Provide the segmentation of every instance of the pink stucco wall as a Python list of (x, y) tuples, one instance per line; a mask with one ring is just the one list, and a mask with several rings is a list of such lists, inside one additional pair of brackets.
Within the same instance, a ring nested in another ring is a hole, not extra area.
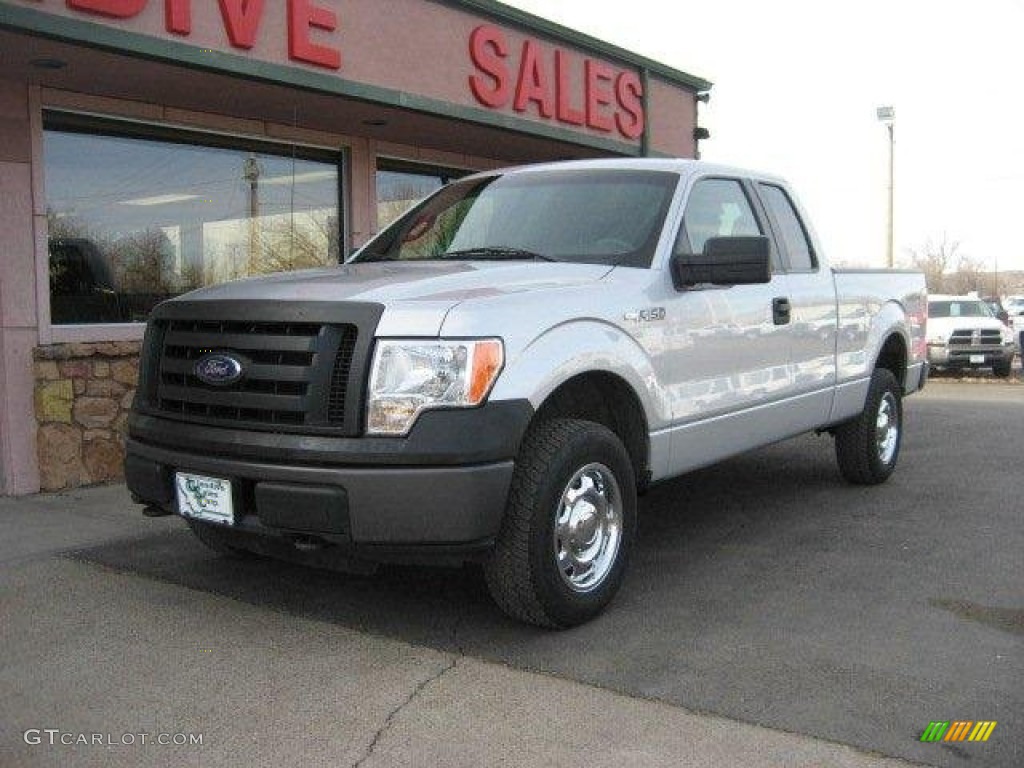
[(31, 492), (38, 489), (33, 398), (32, 353), (38, 342), (36, 295), (36, 232), (33, 207), (32, 160), (32, 127), (28, 85), (0, 80), (0, 200), (4, 201), (0, 207), (0, 464), (3, 468), (2, 486), (5, 494)]
[(650, 106), (648, 112), (652, 148), (676, 157), (694, 157), (697, 149), (693, 133), (697, 118), (696, 102), (692, 95), (685, 97), (676, 87), (653, 76), (649, 82), (650, 96)]

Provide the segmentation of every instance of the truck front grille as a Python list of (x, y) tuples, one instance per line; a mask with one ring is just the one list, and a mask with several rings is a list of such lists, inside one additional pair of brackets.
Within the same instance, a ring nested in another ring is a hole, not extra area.
[(342, 337), (332, 371), (327, 407), (327, 419), (332, 423), (340, 423), (344, 421), (348, 384), (351, 374), (352, 361), (356, 340), (356, 334), (354, 330), (350, 333), (345, 333)]
[[(142, 408), (165, 417), (208, 424), (266, 430), (354, 435), (360, 433), (362, 387), (369, 344), (379, 312), (374, 314), (372, 327), (364, 328), (364, 312), (356, 312), (355, 322), (310, 320), (308, 307), (296, 304), (296, 320), (232, 318), (232, 303), (226, 301), (219, 311), (197, 306), (203, 315), (220, 314), (220, 317), (177, 317), (187, 311), (176, 305), (155, 316), (150, 326), (140, 388), (145, 395)], [(242, 363), (242, 379), (227, 385), (209, 384), (198, 378), (196, 364), (210, 353), (226, 354)], [(288, 315), (280, 305), (264, 308), (263, 315)]]
[(975, 346), (994, 345), (998, 346), (1001, 342), (1000, 330), (996, 329), (960, 329), (955, 331), (951, 334), (949, 342), (950, 346)]

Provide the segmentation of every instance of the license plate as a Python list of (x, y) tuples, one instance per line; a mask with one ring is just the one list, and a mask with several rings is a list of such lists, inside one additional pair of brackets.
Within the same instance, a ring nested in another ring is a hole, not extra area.
[(971, 364), (985, 364), (985, 355), (970, 355), (969, 360)]
[(178, 508), (181, 515), (196, 519), (228, 525), (234, 524), (231, 483), (227, 480), (185, 473), (175, 473)]

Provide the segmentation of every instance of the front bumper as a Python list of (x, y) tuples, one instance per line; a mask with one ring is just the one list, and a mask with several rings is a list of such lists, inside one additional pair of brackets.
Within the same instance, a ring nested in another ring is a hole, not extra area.
[(997, 346), (954, 346), (931, 344), (928, 347), (928, 360), (931, 365), (939, 367), (989, 367), (1011, 361), (1016, 353), (1016, 344)]
[(130, 422), (125, 469), (127, 486), (139, 502), (176, 512), (174, 473), (180, 471), (231, 480), (236, 529), (240, 532), (285, 539), (312, 539), (354, 550), (386, 547), (483, 549), (492, 543), (500, 527), (514, 468), (513, 458), (534, 410), (527, 401), (507, 401), (472, 410), (425, 413), (407, 438), (342, 438), (310, 437), (208, 427), (135, 414)]

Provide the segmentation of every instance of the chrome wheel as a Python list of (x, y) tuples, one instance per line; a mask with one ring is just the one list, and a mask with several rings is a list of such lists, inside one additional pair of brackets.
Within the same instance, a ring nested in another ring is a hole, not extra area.
[(874, 485), (884, 482), (894, 471), (900, 450), (902, 438), (902, 423), (901, 386), (892, 372), (883, 368), (876, 368), (872, 375), (864, 407), (860, 414), (835, 428), (835, 439), (836, 455), (840, 471), (847, 481), (861, 485)]
[(887, 392), (880, 401), (876, 418), (876, 443), (879, 461), (886, 466), (892, 461), (896, 452), (899, 438), (899, 408), (893, 393)]
[(575, 592), (588, 592), (599, 586), (613, 568), (619, 549), (623, 531), (622, 497), (617, 480), (609, 468), (599, 463), (591, 463), (577, 470), (563, 491), (557, 507), (554, 531), (554, 550), (560, 575), (567, 586)]
[(530, 426), (516, 459), (508, 503), (494, 550), (483, 564), (489, 590), (500, 607), (511, 616), (539, 626), (561, 628), (577, 626), (599, 614), (613, 598), (625, 577), (636, 529), (636, 478), (630, 456), (621, 440), (605, 426), (581, 419), (551, 418)]

